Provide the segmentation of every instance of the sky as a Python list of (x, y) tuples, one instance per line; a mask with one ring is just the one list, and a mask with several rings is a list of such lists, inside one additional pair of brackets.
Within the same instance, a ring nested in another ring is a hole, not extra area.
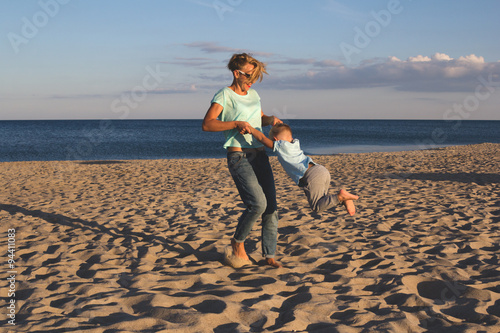
[(232, 83), (232, 73), (225, 67), (232, 54), (247, 52), (267, 65), (267, 75), (252, 87), (260, 94), (263, 113), (285, 119), (389, 119), (500, 120), (500, 19), (500, 0), (372, 0), (368, 1), (328, 0), (305, 1), (251, 0), (105, 0), (0, 0), (0, 120), (27, 119), (203, 119), (214, 93)]

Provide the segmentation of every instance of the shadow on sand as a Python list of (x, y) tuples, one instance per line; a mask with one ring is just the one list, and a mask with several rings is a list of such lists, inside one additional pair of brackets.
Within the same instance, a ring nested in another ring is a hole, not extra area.
[(467, 183), (475, 183), (479, 185), (485, 185), (489, 184), (500, 183), (500, 174), (488, 173), (390, 173), (383, 175), (384, 178), (405, 179), (423, 180), (438, 181), (447, 181)]

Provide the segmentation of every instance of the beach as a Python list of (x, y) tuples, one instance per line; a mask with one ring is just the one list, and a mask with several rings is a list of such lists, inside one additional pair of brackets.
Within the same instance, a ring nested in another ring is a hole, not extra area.
[[(289, 179), (275, 157), (270, 158), (275, 178), (280, 219), (276, 259), (285, 267), (276, 269), (263, 265), (260, 246), (260, 225), (256, 224), (244, 246), (253, 263), (237, 270), (224, 264), (223, 255), (235, 230), (237, 219), (244, 208), (227, 168), (225, 159), (13, 162), (0, 163), (0, 247), (3, 253), (0, 308), (2, 316), (0, 330), (7, 332), (379, 332), (497, 332), (500, 325), (500, 144), (484, 144), (402, 152), (346, 154), (312, 156), (314, 161), (325, 166), (332, 174), (331, 193), (343, 188), (358, 196), (356, 216), (350, 217), (341, 207), (317, 214), (311, 211), (302, 190)], [(7, 297), (11, 289), (16, 295)]]

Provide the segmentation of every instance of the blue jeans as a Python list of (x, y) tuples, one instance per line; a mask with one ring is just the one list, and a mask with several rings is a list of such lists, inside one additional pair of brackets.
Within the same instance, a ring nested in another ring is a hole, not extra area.
[(234, 240), (240, 243), (244, 242), (246, 238), (249, 234), (255, 222), (262, 216), (262, 253), (265, 258), (272, 258), (275, 256), (277, 241), (278, 217), (277, 210), (276, 193), (274, 179), (268, 156), (264, 151), (249, 152), (229, 152), (227, 156), (228, 167), (246, 209), (240, 217), (238, 223), (234, 236)]

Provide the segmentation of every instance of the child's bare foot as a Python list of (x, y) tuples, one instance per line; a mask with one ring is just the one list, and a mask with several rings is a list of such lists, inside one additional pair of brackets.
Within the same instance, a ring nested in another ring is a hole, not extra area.
[(355, 208), (354, 203), (353, 201), (358, 199), (359, 197), (348, 192), (343, 189), (341, 189), (338, 194), (338, 198), (341, 203), (345, 206), (348, 213), (352, 216), (355, 214)]
[(266, 258), (266, 264), (276, 268), (281, 268), (282, 266), (281, 264), (277, 262), (274, 258)]
[(233, 251), (234, 255), (239, 258), (246, 260), (249, 260), (249, 258), (246, 253), (244, 246), (244, 243), (239, 243), (234, 240), (234, 239), (235, 238), (231, 239), (231, 244)]

